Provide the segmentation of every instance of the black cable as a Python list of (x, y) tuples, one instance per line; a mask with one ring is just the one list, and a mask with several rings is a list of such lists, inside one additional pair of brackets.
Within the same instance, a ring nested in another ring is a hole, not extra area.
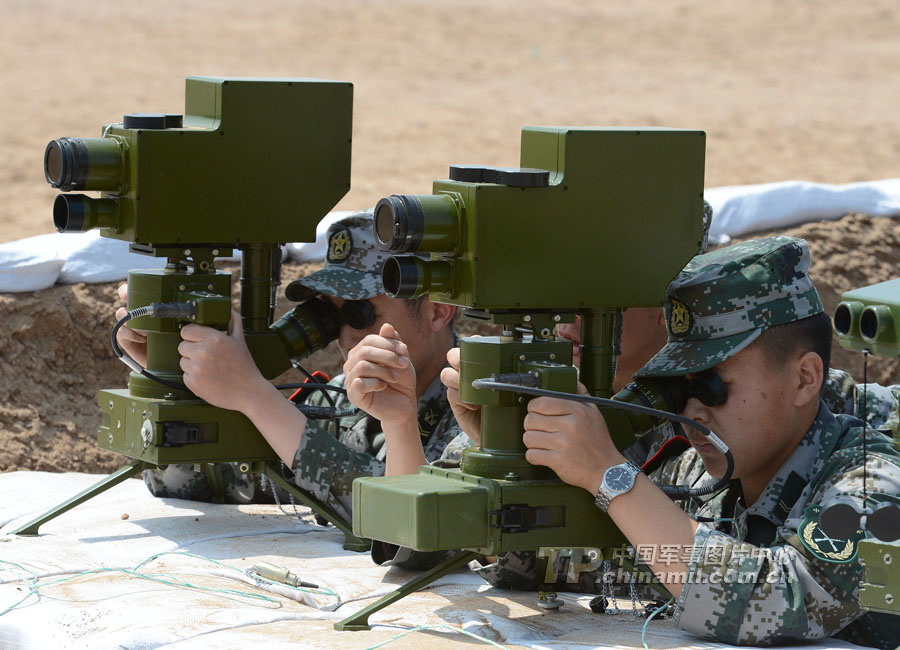
[(152, 303), (150, 305), (127, 312), (114, 326), (111, 333), (111, 345), (115, 356), (135, 372), (171, 389), (187, 392), (191, 392), (183, 383), (171, 381), (157, 376), (149, 372), (123, 350), (119, 345), (116, 337), (117, 333), (125, 323), (135, 318), (147, 315), (153, 317), (173, 317), (180, 318), (189, 317), (195, 313), (195, 306), (191, 303)]
[(318, 383), (317, 379), (315, 383), (292, 383), (275, 385), (275, 388), (281, 390), (298, 389), (300, 388), (305, 389), (329, 391), (346, 394), (346, 390), (344, 387), (336, 386), (330, 384)]
[(477, 389), (504, 390), (538, 396), (546, 396), (588, 403), (637, 412), (684, 423), (697, 429), (717, 449), (725, 455), (727, 466), (725, 474), (710, 485), (697, 488), (692, 488), (685, 486), (659, 486), (662, 491), (675, 500), (679, 500), (712, 494), (726, 487), (734, 471), (734, 459), (726, 444), (708, 428), (696, 421), (680, 415), (648, 407), (605, 398), (554, 391), (494, 381), (489, 378), (474, 380), (471, 385)]
[(862, 407), (863, 433), (863, 500), (862, 505), (864, 514), (867, 510), (867, 364), (869, 352), (866, 348), (863, 351), (864, 358), (863, 377), (863, 403)]
[[(327, 390), (323, 394), (330, 407), (335, 415), (331, 419), (334, 426), (335, 435), (338, 435), (340, 431), (339, 423), (339, 419), (336, 414), (338, 410), (335, 402)], [(328, 384), (322, 384), (307, 370), (298, 362), (300, 361), (293, 360), (291, 364), (308, 378), (310, 384), (322, 386)], [(344, 390), (344, 394), (346, 394), (346, 390)]]

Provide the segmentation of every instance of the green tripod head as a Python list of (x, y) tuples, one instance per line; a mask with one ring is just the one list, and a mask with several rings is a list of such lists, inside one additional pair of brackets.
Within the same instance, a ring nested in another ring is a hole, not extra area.
[[(132, 362), (128, 390), (102, 390), (98, 396), (104, 419), (98, 437), (100, 446), (149, 463), (275, 460), (275, 454), (241, 413), (211, 407), (193, 397), (181, 382), (179, 331), (183, 323), (194, 322), (224, 329), (231, 318), (231, 273), (215, 269), (216, 259), (241, 250), (241, 311), (247, 344), (263, 375), (270, 379), (290, 368), (292, 360), (305, 357), (338, 337), (341, 315), (327, 300), (307, 300), (273, 325), (283, 243), (314, 241), (317, 223), (349, 190), (353, 86), (349, 83), (303, 79), (187, 77), (184, 114), (130, 114), (120, 123), (106, 125), (99, 138), (62, 138), (49, 142), (44, 155), (45, 177), (51, 185), (62, 190), (53, 207), (54, 224), (61, 233), (99, 229), (102, 236), (128, 241), (131, 251), (168, 260), (164, 269), (132, 270), (128, 278), (128, 311), (137, 312), (128, 325), (147, 334), (147, 370)], [(99, 197), (76, 194), (72, 190), (97, 190)]]
[[(435, 181), (432, 195), (394, 195), (380, 200), (375, 211), (375, 232), (381, 245), (397, 255), (384, 263), (383, 282), (388, 295), (409, 298), (427, 293), (433, 300), (463, 307), (467, 316), (502, 325), (501, 336), (465, 339), (461, 343), (460, 398), (482, 406), (482, 444), (464, 451), (461, 471), (427, 466), (414, 476), (357, 479), (354, 483), (354, 534), (426, 551), (461, 548), (488, 554), (542, 547), (605, 547), (623, 542), (622, 536), (584, 490), (561, 483), (549, 469), (527, 463), (522, 435), (528, 400), (521, 394), (488, 389), (491, 380), (574, 393), (579, 374), (572, 364), (572, 343), (554, 338), (553, 326), (581, 315), (583, 328), (580, 379), (595, 396), (610, 397), (615, 369), (616, 323), (623, 307), (661, 305), (666, 286), (701, 247), (705, 133), (671, 129), (526, 127), (522, 133), (521, 168), (452, 165), (449, 180)], [(625, 448), (648, 419), (636, 418), (614, 408), (603, 411), (618, 448)], [(641, 400), (641, 391), (631, 390), (629, 399)], [(408, 254), (430, 252), (429, 261)]]

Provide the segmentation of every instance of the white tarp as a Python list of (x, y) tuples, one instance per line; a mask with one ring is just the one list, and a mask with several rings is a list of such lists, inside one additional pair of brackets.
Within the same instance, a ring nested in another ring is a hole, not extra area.
[[(755, 185), (732, 186), (706, 189), (705, 196), (714, 210), (710, 234), (711, 244), (727, 244), (733, 237), (760, 230), (788, 227), (811, 221), (834, 219), (853, 212), (879, 217), (900, 215), (900, 178), (875, 181), (841, 184), (825, 184), (800, 181), (788, 181)], [(0, 245), (0, 292), (37, 291), (57, 283), (102, 282), (124, 279), (131, 268), (151, 268), (161, 266), (165, 261), (128, 252), (128, 243), (99, 237), (99, 230), (85, 233), (42, 235)], [(323, 260), (325, 255), (325, 233), (330, 223), (352, 212), (331, 212), (318, 225), (316, 243), (287, 244), (284, 259), (300, 262)]]
[(890, 217), (900, 214), (900, 178), (841, 184), (825, 184), (800, 181), (788, 181), (754, 185), (731, 186), (708, 189), (703, 195), (713, 208), (713, 219), (710, 230), (710, 242), (716, 244), (728, 244), (731, 238), (756, 231), (789, 227), (812, 221), (836, 219), (850, 213), (861, 213), (876, 217)]
[[(0, 292), (17, 292), (36, 291), (50, 287), (56, 283), (105, 282), (124, 280), (131, 269), (162, 268), (167, 260), (129, 252), (129, 242), (101, 237), (99, 229), (81, 233), (53, 233), (0, 244)], [(289, 243), (284, 250), (284, 259), (299, 262), (317, 261), (325, 258), (325, 234), (331, 222), (353, 213), (349, 211), (335, 211), (326, 216), (317, 226), (316, 241), (312, 243)], [(223, 259), (240, 259), (238, 251), (236, 257)]]
[[(41, 650), (52, 648), (103, 650), (124, 649), (195, 648), (349, 648), (363, 650), (385, 642), (387, 650), (442, 648), (450, 646), (552, 649), (608, 648), (640, 650), (643, 619), (627, 614), (593, 614), (588, 607), (589, 596), (562, 594), (565, 605), (557, 612), (539, 609), (535, 593), (503, 591), (489, 587), (467, 569), (449, 575), (371, 616), (371, 631), (336, 632), (332, 625), (416, 576), (415, 572), (377, 567), (367, 554), (342, 550), (342, 535), (333, 528), (314, 525), (310, 512), (302, 508), (303, 521), (267, 505), (218, 505), (152, 497), (139, 479), (130, 479), (42, 526), (39, 537), (16, 537), (7, 532), (90, 486), (98, 475), (15, 472), (0, 475), (0, 613), (0, 635), (0, 649)], [(262, 590), (241, 572), (260, 562), (279, 565), (333, 593), (301, 593), (289, 598), (290, 589)], [(652, 620), (645, 638), (650, 650), (674, 648), (709, 650), (728, 646), (698, 640), (676, 629), (670, 620)], [(803, 646), (809, 650), (829, 648), (848, 650), (858, 647), (837, 640)], [(38, 594), (31, 594), (25, 576), (39, 581)], [(128, 572), (147, 560), (135, 573), (158, 578), (154, 582)], [(247, 597), (251, 593), (265, 596), (274, 602)]]

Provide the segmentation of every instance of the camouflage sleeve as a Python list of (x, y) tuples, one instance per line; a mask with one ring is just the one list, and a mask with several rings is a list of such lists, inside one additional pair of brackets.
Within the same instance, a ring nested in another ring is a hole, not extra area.
[[(855, 547), (849, 558), (829, 558), (812, 550), (815, 545), (804, 541), (812, 532), (805, 518), (800, 523), (790, 520), (778, 530), (778, 543), (770, 547), (759, 547), (735, 539), (701, 524), (695, 536), (693, 554), (683, 590), (676, 607), (676, 624), (686, 631), (720, 642), (735, 644), (768, 645), (793, 640), (816, 640), (832, 636), (860, 616), (858, 597), (861, 567), (855, 556)], [(837, 502), (852, 503), (858, 510), (862, 509), (861, 479), (862, 462), (845, 463), (838, 452), (835, 465), (842, 468), (815, 486), (810, 503), (820, 504), (823, 509)], [(869, 489), (890, 495), (900, 495), (900, 467), (879, 454), (869, 454), (866, 464)]]
[(822, 400), (833, 414), (846, 414), (865, 419), (868, 425), (877, 429), (890, 427), (891, 418), (896, 416), (898, 409), (898, 392), (894, 386), (886, 387), (876, 383), (858, 384), (850, 374), (842, 370), (831, 368), (824, 382)]
[(385, 463), (368, 454), (356, 451), (337, 440), (333, 434), (327, 432), (315, 424), (308, 423), (295, 456), (292, 468), (295, 474), (294, 481), (297, 485), (331, 507), (348, 523), (352, 521), (352, 483), (355, 478), (365, 476), (384, 476)]
[(446, 467), (451, 466), (458, 467), (461, 461), (463, 451), (467, 448), (475, 445), (472, 439), (456, 425), (452, 432), (454, 434), (438, 459), (432, 462), (437, 465)]

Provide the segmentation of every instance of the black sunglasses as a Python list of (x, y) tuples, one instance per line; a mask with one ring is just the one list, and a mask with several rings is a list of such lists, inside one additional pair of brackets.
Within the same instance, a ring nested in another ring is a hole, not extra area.
[(687, 386), (685, 401), (692, 397), (696, 397), (700, 402), (709, 407), (714, 407), (723, 404), (727, 400), (728, 396), (727, 388), (722, 380), (714, 370), (710, 369), (692, 375), (690, 379), (685, 379)]

